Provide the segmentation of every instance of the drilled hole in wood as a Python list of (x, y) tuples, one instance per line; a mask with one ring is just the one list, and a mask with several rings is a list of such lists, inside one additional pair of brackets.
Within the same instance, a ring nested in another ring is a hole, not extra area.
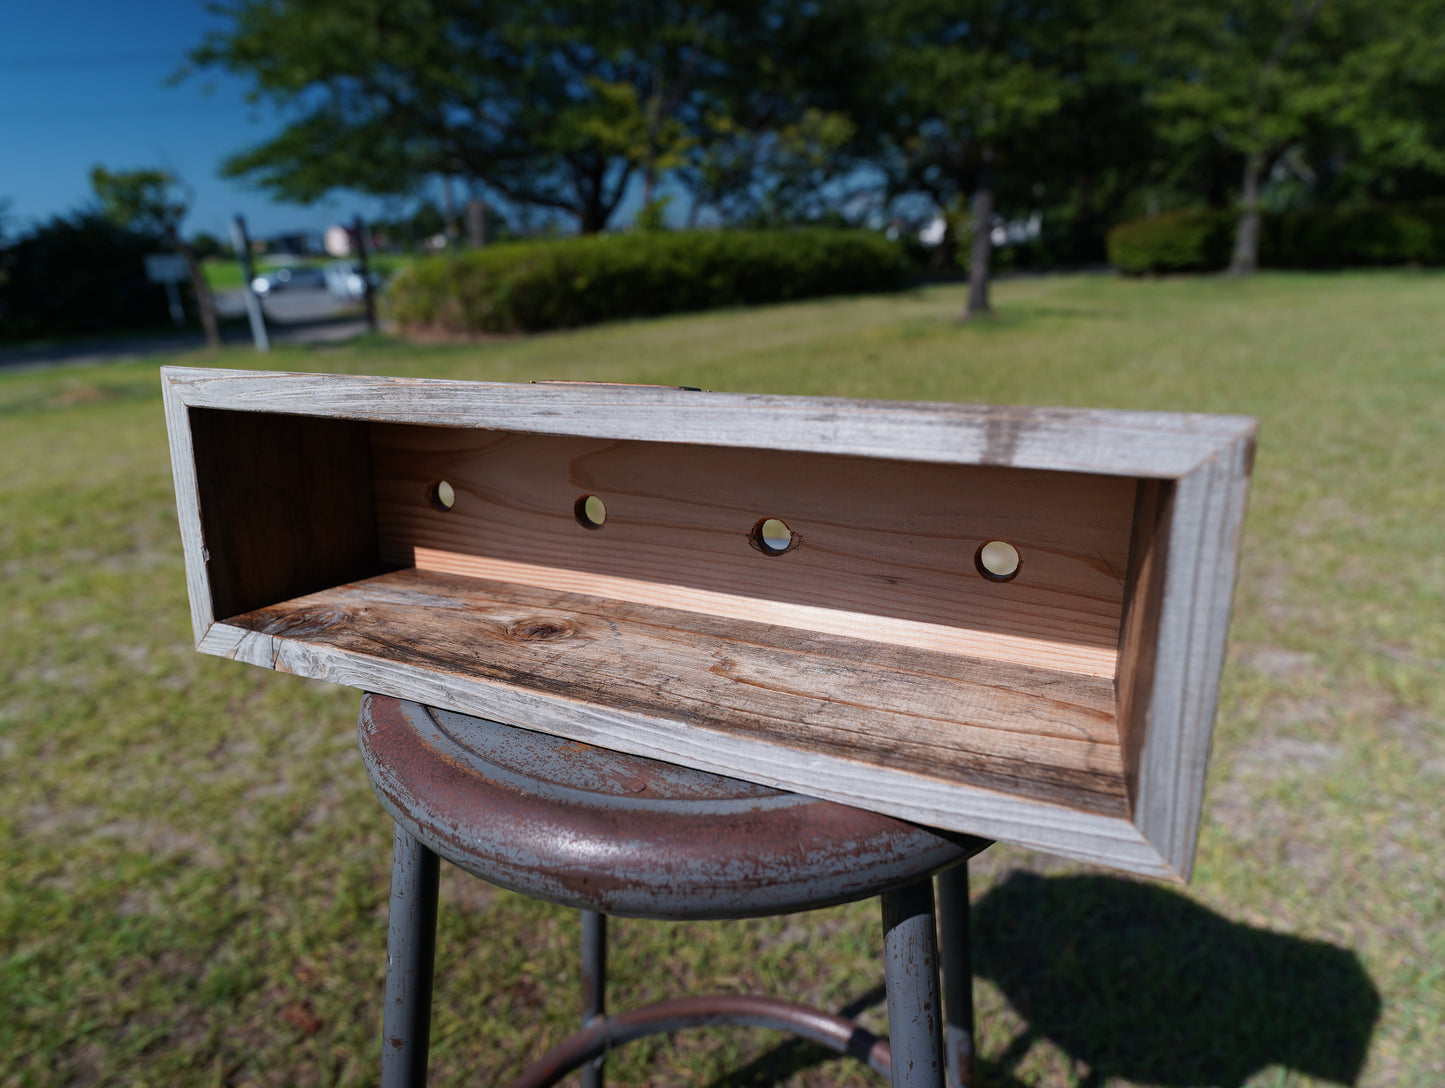
[(792, 548), (794, 540), (792, 532), (782, 520), (775, 518), (768, 518), (760, 521), (753, 530), (753, 540), (764, 553), (771, 555), (779, 555)]
[(575, 515), (578, 522), (584, 527), (590, 529), (598, 529), (602, 527), (606, 519), (607, 513), (604, 501), (599, 496), (588, 494), (579, 498), (575, 505)]
[(428, 490), (428, 500), (431, 506), (439, 511), (446, 512), (451, 510), (455, 503), (455, 492), (453, 487), (446, 479), (433, 483)]
[(1017, 575), (1021, 565), (1020, 555), (1016, 547), (1006, 541), (1000, 540), (991, 540), (982, 545), (976, 553), (975, 562), (979, 573), (989, 580), (1000, 582), (1009, 581)]

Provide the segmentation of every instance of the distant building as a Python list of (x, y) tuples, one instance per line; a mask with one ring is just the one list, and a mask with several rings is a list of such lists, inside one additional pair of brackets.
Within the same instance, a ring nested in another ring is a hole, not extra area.
[(322, 233), (315, 231), (276, 234), (269, 236), (265, 241), (265, 252), (272, 257), (325, 257), (327, 254)]

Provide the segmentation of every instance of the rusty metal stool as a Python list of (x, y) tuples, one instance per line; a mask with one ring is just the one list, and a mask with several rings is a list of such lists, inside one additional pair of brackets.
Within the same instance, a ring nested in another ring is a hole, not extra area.
[[(972, 1015), (966, 860), (990, 844), (985, 840), (932, 830), (834, 803), (598, 748), (394, 698), (364, 695), (359, 721), (360, 746), (373, 787), (395, 822), (382, 1064), (382, 1088), (424, 1085), (426, 1076), (440, 857), (492, 883), (533, 897), (579, 908), (583, 913), (583, 1027), (527, 1069), (513, 1087), (541, 1088), (582, 1067), (586, 1088), (599, 1088), (605, 1052), (642, 1036), (702, 1025), (743, 1024), (783, 1030), (861, 1060), (899, 1085), (944, 1085), (972, 1084)], [(678, 920), (762, 916), (834, 905), (881, 894), (890, 1039), (880, 1039), (846, 1019), (797, 1004), (745, 995), (682, 998), (614, 1016), (605, 1015), (605, 915)], [(944, 1001), (940, 1003), (933, 876), (940, 878)]]

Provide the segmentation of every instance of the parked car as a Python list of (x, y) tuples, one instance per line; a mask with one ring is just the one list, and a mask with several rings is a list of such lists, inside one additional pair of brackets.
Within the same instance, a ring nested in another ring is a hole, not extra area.
[[(366, 282), (363, 278), (360, 263), (352, 260), (338, 260), (327, 265), (324, 271), (326, 287), (333, 297), (350, 300), (359, 299), (364, 295)], [(368, 277), (374, 290), (379, 290), (384, 282), (378, 271), (370, 270)]]
[(286, 289), (303, 288), (319, 288), (327, 285), (326, 274), (321, 268), (310, 266), (298, 266), (273, 269), (255, 277), (251, 285), (256, 294), (264, 296)]

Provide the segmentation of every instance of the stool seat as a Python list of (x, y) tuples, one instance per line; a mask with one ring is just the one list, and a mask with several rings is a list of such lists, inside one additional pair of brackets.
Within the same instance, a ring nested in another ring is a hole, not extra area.
[(367, 694), (359, 718), (359, 739), (367, 771), (382, 804), (405, 831), (463, 870), (525, 895), (609, 915), (673, 919), (749, 917), (816, 908), (870, 897), (901, 888), (965, 860), (988, 845), (986, 840), (926, 828), (851, 807), (388, 697)]

